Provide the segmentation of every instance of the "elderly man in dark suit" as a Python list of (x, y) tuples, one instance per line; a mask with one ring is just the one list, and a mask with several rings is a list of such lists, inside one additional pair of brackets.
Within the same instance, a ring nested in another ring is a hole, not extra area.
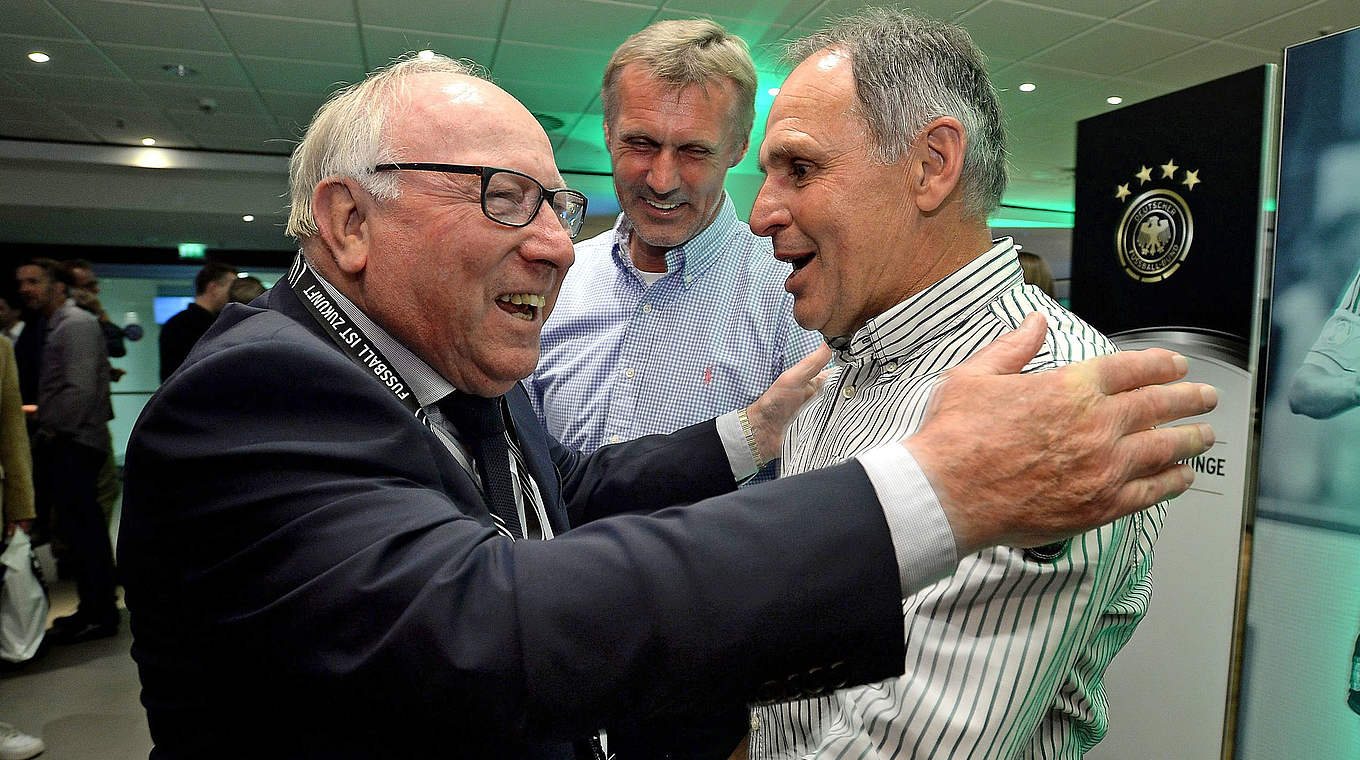
[(400, 62), (335, 97), (318, 113), (292, 160), (292, 233), (303, 249), (286, 279), (252, 306), (231, 305), (144, 410), (129, 443), (120, 556), (156, 757), (570, 757), (588, 745), (572, 742), (613, 718), (702, 710), (707, 704), (781, 698), (889, 676), (902, 670), (901, 596), (950, 570), (959, 556), (993, 543), (1037, 544), (1098, 524), (1186, 488), (1190, 474), (1173, 460), (1203, 450), (1213, 433), (1201, 425), (1152, 431), (1149, 426), (1213, 406), (1212, 390), (1189, 384), (1111, 395), (1116, 390), (1179, 378), (1184, 362), (1168, 352), (1137, 355), (1041, 376), (1011, 376), (1037, 349), (1044, 330), (1038, 318), (947, 379), (920, 434), (839, 466), (735, 492), (735, 482), (778, 453), (779, 433), (814, 387), (819, 357), (793, 369), (751, 407), (664, 437), (648, 437), (581, 456), (560, 447), (539, 427), (518, 381), (535, 369), (539, 331), (569, 264), (586, 199), (562, 186), (546, 135), (522, 104), (454, 61)]

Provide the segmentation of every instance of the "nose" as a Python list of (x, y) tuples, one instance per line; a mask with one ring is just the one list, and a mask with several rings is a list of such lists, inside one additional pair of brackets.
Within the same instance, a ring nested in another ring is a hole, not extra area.
[(767, 175), (758, 193), (751, 212), (749, 225), (754, 234), (765, 237), (772, 237), (781, 229), (791, 224), (791, 218), (786, 204), (783, 200), (783, 193), (776, 188), (771, 177)]
[(568, 231), (563, 225), (561, 220), (545, 199), (530, 226), (533, 234), (524, 246), (520, 247), (521, 255), (530, 261), (541, 262), (564, 271), (574, 263), (574, 248)]
[(663, 196), (679, 188), (679, 166), (675, 150), (664, 148), (659, 150), (652, 156), (646, 177), (646, 182), (650, 190), (658, 196)]

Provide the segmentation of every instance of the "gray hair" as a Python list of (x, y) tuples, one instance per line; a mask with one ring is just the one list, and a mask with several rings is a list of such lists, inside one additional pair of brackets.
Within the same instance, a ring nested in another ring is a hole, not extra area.
[(290, 211), (286, 234), (302, 241), (319, 233), (311, 203), (314, 188), (325, 178), (338, 175), (354, 178), (370, 195), (383, 200), (394, 200), (399, 194), (396, 175), (372, 172), (375, 165), (395, 160), (389, 136), (384, 135), (385, 121), (405, 92), (405, 83), (411, 76), (428, 73), (446, 73), (481, 77), (484, 73), (474, 64), (438, 55), (425, 59), (409, 53), (372, 73), (363, 80), (333, 93), (315, 114), (301, 142), (292, 154), (289, 165)]
[(902, 159), (922, 129), (936, 117), (951, 116), (962, 124), (968, 141), (960, 177), (966, 213), (984, 219), (998, 206), (1007, 181), (1004, 125), (997, 96), (985, 68), (983, 55), (963, 28), (894, 9), (872, 8), (836, 21), (816, 33), (788, 45), (784, 57), (794, 66), (823, 49), (832, 49), (850, 57), (861, 114), (868, 129), (872, 158), (889, 165)]
[(739, 37), (728, 32), (720, 25), (708, 19), (662, 21), (652, 24), (631, 36), (616, 49), (605, 69), (601, 97), (606, 124), (613, 124), (618, 112), (617, 80), (622, 69), (633, 62), (645, 65), (651, 75), (681, 88), (688, 85), (704, 85), (716, 79), (725, 78), (734, 82), (737, 97), (732, 106), (731, 127), (739, 140), (748, 139), (753, 125), (757, 77), (747, 44)]

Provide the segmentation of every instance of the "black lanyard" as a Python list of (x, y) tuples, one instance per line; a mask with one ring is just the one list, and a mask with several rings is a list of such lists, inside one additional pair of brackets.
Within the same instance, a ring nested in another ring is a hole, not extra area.
[(409, 385), (404, 381), (396, 369), (327, 291), (299, 253), (296, 257), (287, 275), (288, 283), (303, 305), (325, 332), (349, 357), (355, 364), (369, 371), (390, 393), (416, 416), (424, 421), (425, 415)]

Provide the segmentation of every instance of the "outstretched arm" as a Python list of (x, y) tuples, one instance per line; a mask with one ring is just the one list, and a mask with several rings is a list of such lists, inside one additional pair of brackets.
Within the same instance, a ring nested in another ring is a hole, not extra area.
[(1218, 403), (1213, 387), (1195, 382), (1160, 385), (1184, 378), (1187, 366), (1183, 356), (1159, 348), (1100, 357), (1047, 372), (1015, 375), (1043, 344), (1045, 323), (1041, 316), (1031, 314), (1017, 331), (1007, 334), (947, 374), (935, 392), (922, 428), (904, 443), (920, 465), (940, 501), (952, 529), (960, 557), (993, 545), (1031, 546), (1052, 542), (1093, 528), (1183, 492), (1193, 481), (1193, 472), (1179, 461), (1207, 450), (1215, 438), (1212, 429), (1202, 422), (1157, 429), (1153, 426), (1208, 412)]

